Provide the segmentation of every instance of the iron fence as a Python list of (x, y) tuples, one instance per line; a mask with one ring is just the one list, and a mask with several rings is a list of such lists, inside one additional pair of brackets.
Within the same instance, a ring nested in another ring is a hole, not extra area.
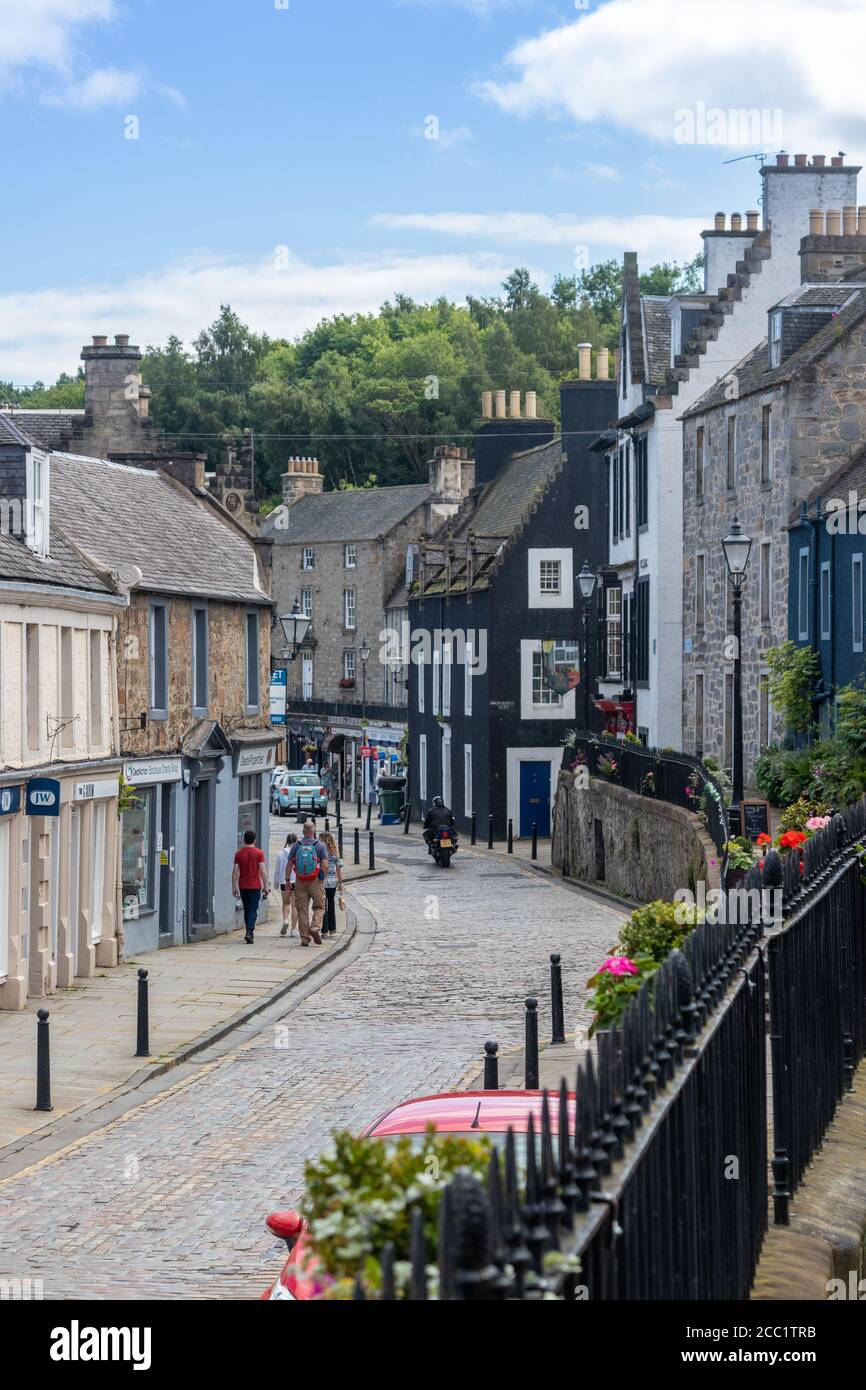
[[(720, 856), (724, 858), (724, 846), (729, 837), (724, 792), (720, 783), (698, 758), (670, 750), (660, 750), (575, 730), (563, 750), (562, 769), (572, 770), (576, 759), (584, 763), (590, 775), (601, 776), (636, 793), (671, 803), (700, 814)], [(611, 774), (599, 768), (599, 760), (611, 758), (616, 762), (616, 772)]]

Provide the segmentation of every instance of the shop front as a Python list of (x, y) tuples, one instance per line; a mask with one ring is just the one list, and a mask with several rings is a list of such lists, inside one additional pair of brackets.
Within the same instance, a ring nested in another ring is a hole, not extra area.
[(121, 899), (126, 953), (130, 955), (183, 943), (182, 905), (185, 888), (185, 857), (177, 851), (185, 841), (185, 803), (182, 796), (183, 763), (180, 755), (140, 759), (124, 763), (123, 776), (130, 789), (126, 795), (122, 818)]

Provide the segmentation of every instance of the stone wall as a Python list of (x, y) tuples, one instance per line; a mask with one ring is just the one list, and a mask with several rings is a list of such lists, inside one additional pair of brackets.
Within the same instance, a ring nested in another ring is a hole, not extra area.
[(637, 794), (602, 779), (590, 778), (588, 789), (576, 784), (575, 773), (560, 771), (556, 796), (552, 853), (552, 864), (572, 879), (602, 883), (607, 889), (638, 901), (672, 900), (678, 889), (694, 889), (697, 882), (705, 882), (707, 892), (720, 886), (716, 849), (696, 815), (674, 805)]

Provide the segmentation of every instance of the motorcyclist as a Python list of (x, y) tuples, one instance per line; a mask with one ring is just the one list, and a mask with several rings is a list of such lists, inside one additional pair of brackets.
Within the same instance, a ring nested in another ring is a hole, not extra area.
[(429, 847), (438, 829), (444, 826), (454, 827), (455, 823), (454, 816), (450, 809), (446, 807), (441, 796), (435, 796), (425, 817), (423, 829), (424, 838)]

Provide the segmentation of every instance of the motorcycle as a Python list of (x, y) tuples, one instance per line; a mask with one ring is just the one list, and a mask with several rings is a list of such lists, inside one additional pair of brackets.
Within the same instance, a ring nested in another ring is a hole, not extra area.
[(443, 826), (434, 831), (428, 847), (428, 853), (432, 855), (436, 864), (445, 868), (450, 866), (452, 856), (459, 848), (457, 836), (453, 828), (447, 826)]

